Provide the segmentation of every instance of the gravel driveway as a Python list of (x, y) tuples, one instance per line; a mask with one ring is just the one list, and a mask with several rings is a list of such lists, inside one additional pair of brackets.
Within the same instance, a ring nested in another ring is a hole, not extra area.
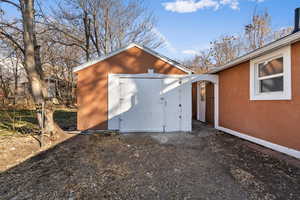
[(221, 200), (226, 199), (230, 200), (261, 199), (300, 199), (300, 169), (299, 160), (295, 160), (281, 154), (280, 159), (264, 152), (259, 151), (260, 147), (227, 134), (219, 133), (213, 129), (197, 124), (193, 133), (151, 134), (141, 133), (110, 136), (104, 135), (78, 135), (64, 142), (45, 152), (40, 154), (5, 172), (0, 175), (0, 199), (65, 199), (69, 200), (82, 199), (203, 199)]

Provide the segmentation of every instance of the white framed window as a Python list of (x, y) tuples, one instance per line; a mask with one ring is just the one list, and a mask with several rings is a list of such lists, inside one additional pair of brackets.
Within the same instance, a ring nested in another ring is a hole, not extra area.
[(250, 61), (250, 100), (291, 100), (291, 47), (287, 46), (275, 51), (265, 55), (257, 58)]

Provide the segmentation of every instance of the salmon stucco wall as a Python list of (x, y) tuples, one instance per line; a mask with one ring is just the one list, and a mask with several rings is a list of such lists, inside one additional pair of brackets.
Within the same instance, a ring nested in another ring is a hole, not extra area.
[(77, 102), (78, 106), (77, 121), (77, 126), (78, 130), (107, 130), (108, 112), (108, 73), (121, 74), (132, 74), (147, 73), (149, 69), (154, 69), (154, 73), (169, 74), (185, 74), (187, 73), (146, 52), (136, 47), (133, 47), (129, 49), (98, 63), (77, 72)]
[(250, 86), (250, 62), (245, 62), (235, 67), (219, 72), (219, 125), (226, 128), (274, 143), (294, 149), (300, 150), (300, 55), (300, 42), (291, 45), (292, 54), (291, 57), (292, 64), (291, 68), (292, 76), (292, 100), (280, 100), (250, 101), (250, 96), (249, 92)]

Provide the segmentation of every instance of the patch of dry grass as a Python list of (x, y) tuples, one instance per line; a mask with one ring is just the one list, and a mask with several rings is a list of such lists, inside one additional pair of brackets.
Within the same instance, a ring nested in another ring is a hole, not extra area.
[[(34, 110), (0, 110), (0, 137), (13, 136), (20, 136), (26, 134), (34, 134), (39, 132), (38, 124), (35, 115), (36, 114)], [(76, 110), (65, 109), (55, 110), (54, 117), (55, 121), (64, 129), (68, 129), (71, 127), (74, 129), (76, 126)]]

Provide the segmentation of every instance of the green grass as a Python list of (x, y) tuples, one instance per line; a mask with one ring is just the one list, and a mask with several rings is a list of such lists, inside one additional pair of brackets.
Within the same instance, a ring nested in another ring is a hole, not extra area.
[[(39, 131), (38, 123), (37, 122), (36, 115), (35, 111), (31, 110), (0, 110), (0, 137), (3, 136), (11, 136), (31, 134), (38, 133)], [(56, 110), (54, 114), (54, 118), (57, 123), (64, 129), (68, 129), (70, 127), (75, 127), (76, 125), (76, 111), (72, 110), (70, 110), (64, 109), (66, 110)]]

